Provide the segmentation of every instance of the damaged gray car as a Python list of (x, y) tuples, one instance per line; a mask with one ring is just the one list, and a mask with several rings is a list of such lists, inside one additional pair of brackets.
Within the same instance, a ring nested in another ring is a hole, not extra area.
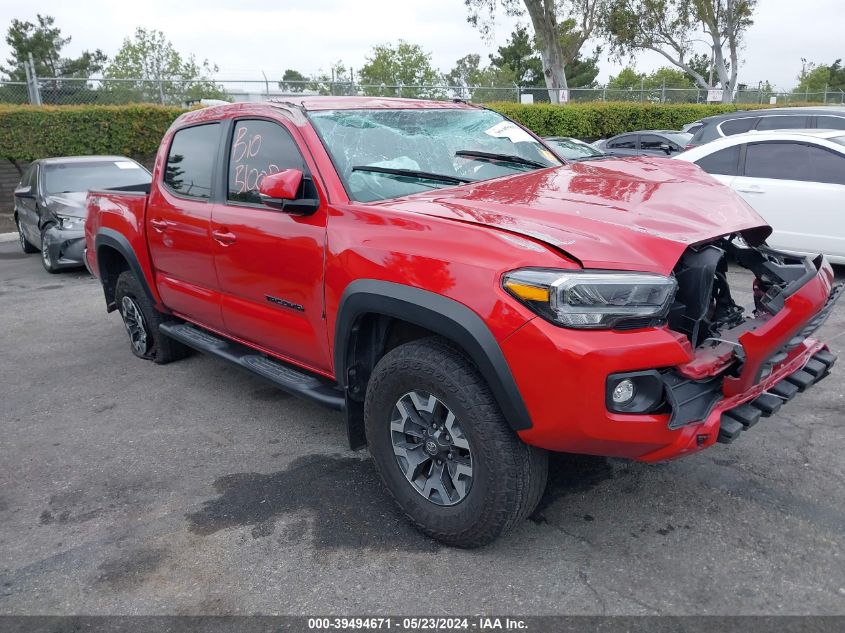
[(152, 176), (141, 164), (129, 158), (120, 156), (78, 156), (52, 158), (36, 160), (27, 167), (14, 194), (14, 218), (17, 226), (21, 248), (26, 253), (40, 253), (42, 263), (48, 272), (53, 273), (65, 268), (83, 267), (84, 227), (86, 216), (86, 197), (88, 189), (134, 189), (148, 191)]

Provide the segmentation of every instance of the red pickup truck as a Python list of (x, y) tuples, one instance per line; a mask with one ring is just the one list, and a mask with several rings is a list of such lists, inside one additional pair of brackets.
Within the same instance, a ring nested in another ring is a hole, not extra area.
[[(368, 447), (387, 489), (418, 528), (444, 542), (469, 548), (491, 542), (533, 511), (546, 483), (548, 450), (656, 461), (670, 459), (731, 440), (829, 373), (836, 356), (812, 337), (842, 290), (825, 258), (797, 258), (765, 247), (770, 227), (740, 198), (693, 165), (662, 158), (615, 158), (564, 162), (535, 135), (494, 111), (465, 104), (390, 99), (306, 97), (296, 101), (228, 105), (189, 112), (178, 118), (160, 144), (149, 192), (90, 191), (85, 261), (103, 285), (107, 308), (121, 313), (135, 356), (167, 364), (192, 348), (221, 357), (302, 397), (345, 413), (350, 444)], [(730, 288), (728, 259), (753, 272), (752, 288)], [(746, 292), (749, 307), (737, 305), (736, 292)]]

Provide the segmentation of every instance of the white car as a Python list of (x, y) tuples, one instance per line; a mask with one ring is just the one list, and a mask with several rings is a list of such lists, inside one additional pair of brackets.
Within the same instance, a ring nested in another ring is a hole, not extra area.
[(831, 262), (845, 264), (845, 130), (786, 130), (780, 131), (752, 132), (721, 138), (678, 155), (676, 159), (694, 163), (737, 192), (772, 226), (774, 231), (768, 242), (774, 248), (797, 253), (817, 254), (824, 253)]

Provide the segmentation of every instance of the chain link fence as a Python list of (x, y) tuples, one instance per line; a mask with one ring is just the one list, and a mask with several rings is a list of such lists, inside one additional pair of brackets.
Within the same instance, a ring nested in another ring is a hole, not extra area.
[[(350, 95), (442, 99), (460, 99), (480, 103), (496, 101), (546, 103), (550, 101), (549, 91), (544, 88), (526, 88), (517, 86), (373, 85), (339, 81), (315, 80), (291, 82), (251, 80), (160, 81), (137, 79), (49, 79), (39, 78), (29, 82), (0, 81), (0, 104), (23, 104), (27, 103), (61, 105), (149, 103), (187, 106), (204, 99), (245, 102), (304, 95)], [(569, 90), (569, 102), (596, 102), (611, 101), (684, 104), (707, 103), (707, 90), (663, 87), (622, 90), (604, 87), (592, 88), (573, 88)], [(734, 102), (741, 104), (776, 104), (813, 103), (845, 106), (845, 92), (839, 90), (811, 91), (777, 91), (746, 89), (735, 92)]]

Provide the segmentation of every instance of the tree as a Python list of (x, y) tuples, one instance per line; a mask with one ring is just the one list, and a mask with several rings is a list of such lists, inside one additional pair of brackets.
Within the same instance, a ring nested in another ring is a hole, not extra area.
[(645, 77), (644, 86), (648, 89), (655, 89), (664, 87), (668, 89), (684, 89), (695, 88), (695, 83), (689, 75), (680, 69), (664, 66), (654, 71)]
[(629, 66), (622, 69), (618, 75), (609, 77), (607, 84), (608, 90), (628, 90), (639, 89), (644, 79), (645, 75), (636, 71), (633, 67)]
[(469, 12), (468, 21), (487, 35), (491, 31), (497, 9), (501, 6), (508, 15), (517, 16), (527, 14), (531, 20), (543, 65), (543, 76), (552, 101), (557, 102), (560, 89), (568, 88), (565, 66), (576, 58), (584, 44), (593, 34), (609, 0), (464, 0)]
[(596, 85), (596, 78), (600, 71), (598, 64), (601, 48), (598, 46), (590, 57), (583, 57), (579, 54), (566, 65), (566, 76), (568, 85), (577, 88), (594, 88)]
[(360, 83), (364, 85), (364, 93), (368, 95), (400, 96), (413, 98), (438, 96), (430, 87), (437, 83), (439, 79), (438, 73), (431, 64), (431, 56), (418, 45), (399, 40), (396, 44), (385, 44), (374, 46), (366, 62), (359, 72)]
[(480, 64), (480, 56), (476, 54), (469, 54), (456, 61), (451, 71), (444, 76), (444, 81), (457, 92), (456, 96), (478, 102), (501, 100), (504, 93), (505, 88), (512, 89), (516, 84), (517, 77), (513, 70), (506, 64), (499, 66), (492, 64), (484, 69)]
[(611, 0), (603, 19), (604, 30), (611, 42), (613, 51), (619, 55), (632, 54), (639, 50), (652, 50), (658, 52), (673, 64), (691, 76), (699, 86), (705, 89), (713, 88), (716, 82), (711, 83), (701, 70), (701, 59), (696, 56), (695, 46), (703, 35), (713, 56), (713, 66), (718, 83), (723, 90), (723, 102), (731, 102), (736, 85), (738, 66), (738, 55), (745, 32), (754, 23), (752, 18), (758, 0)]
[(356, 90), (352, 80), (351, 70), (345, 66), (342, 60), (339, 60), (330, 67), (329, 72), (321, 71), (307, 84), (307, 89), (316, 92), (321, 95), (333, 95), (356, 94)]
[(307, 78), (299, 72), (293, 69), (286, 69), (283, 75), (282, 79), (279, 83), (279, 88), (292, 92), (301, 92), (306, 88)]
[(193, 55), (183, 57), (161, 31), (138, 27), (132, 38), (126, 38), (122, 46), (104, 72), (104, 87), (113, 101), (157, 102), (164, 104), (176, 104), (204, 99), (227, 99), (227, 94), (209, 77), (219, 69), (207, 60), (198, 63)]
[[(28, 21), (12, 20), (7, 32), (6, 39), (11, 54), (7, 61), (8, 66), (0, 66), (0, 72), (6, 74), (11, 81), (25, 81), (27, 75), (23, 65), (29, 62), (29, 54), (32, 56), (41, 91), (41, 95), (43, 103), (70, 103), (96, 100), (96, 96), (86, 80), (93, 74), (101, 71), (107, 59), (106, 55), (98, 49), (93, 52), (85, 50), (79, 57), (73, 58), (62, 57), (62, 49), (71, 41), (71, 37), (62, 37), (61, 29), (54, 26), (54, 17), (37, 14), (37, 24)], [(75, 79), (79, 81), (61, 81), (62, 79)], [(0, 96), (0, 101), (6, 101), (5, 96)]]
[(11, 55), (7, 60), (8, 67), (0, 66), (0, 71), (7, 75), (11, 81), (24, 81), (26, 77), (23, 64), (28, 61), (30, 52), (32, 54), (37, 76), (53, 78), (86, 78), (101, 70), (108, 57), (99, 49), (93, 52), (85, 51), (77, 58), (65, 58), (61, 56), (62, 49), (71, 42), (71, 37), (62, 37), (61, 29), (54, 26), (54, 17), (37, 14), (37, 24), (27, 21), (13, 20), (7, 31), (6, 42), (11, 50)]
[(794, 89), (795, 94), (822, 93), (826, 90), (835, 91), (845, 91), (845, 69), (842, 65), (842, 59), (837, 59), (830, 65), (809, 63), (802, 58), (802, 70), (797, 78), (800, 84)]
[(541, 85), (544, 81), (543, 76), (543, 64), (526, 27), (520, 25), (515, 31), (511, 33), (510, 38), (504, 46), (498, 47), (497, 55), (489, 55), (492, 66), (499, 69), (509, 68), (515, 76), (515, 83), (521, 87), (533, 87)]

